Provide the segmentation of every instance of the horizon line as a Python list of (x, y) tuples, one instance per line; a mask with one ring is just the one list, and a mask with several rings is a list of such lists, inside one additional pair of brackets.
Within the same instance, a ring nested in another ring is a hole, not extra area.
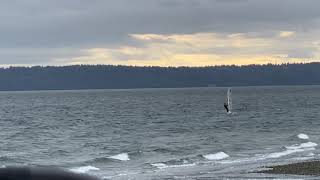
[(320, 61), (316, 61), (306, 62), (300, 61), (302, 62), (289, 62), (275, 63), (269, 62), (271, 63), (251, 64), (224, 64), (216, 65), (196, 66), (164, 66), (140, 65), (133, 65), (113, 64), (79, 64), (59, 65), (29, 65), (31, 66), (25, 65), (19, 65), (1, 66), (0, 64), (0, 69), (20, 68), (28, 68), (43, 67), (41, 68), (50, 67), (63, 67), (82, 66), (104, 66), (123, 67), (132, 67), (139, 68), (137, 67), (152, 68), (201, 68), (220, 67), (238, 67), (257, 66), (262, 66), (271, 65), (275, 66), (288, 65), (307, 64), (311, 64), (320, 63)]

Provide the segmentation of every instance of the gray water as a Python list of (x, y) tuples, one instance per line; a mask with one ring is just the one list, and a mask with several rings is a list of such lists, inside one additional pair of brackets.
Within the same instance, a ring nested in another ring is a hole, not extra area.
[[(302, 161), (320, 158), (320, 151), (317, 145), (320, 141), (320, 111), (320, 86), (288, 86), (284, 87), (233, 87), (233, 114), (227, 114), (223, 107), (226, 96), (226, 88), (147, 89), (127, 90), (46, 91), (20, 92), (0, 92), (0, 166), (16, 165), (55, 166), (77, 172), (86, 173), (106, 179), (230, 179), (301, 178), (301, 176), (289, 176), (258, 174), (254, 172), (268, 165)], [(302, 133), (308, 135), (310, 139), (301, 139), (296, 136)], [(303, 176), (304, 179), (320, 178)]]

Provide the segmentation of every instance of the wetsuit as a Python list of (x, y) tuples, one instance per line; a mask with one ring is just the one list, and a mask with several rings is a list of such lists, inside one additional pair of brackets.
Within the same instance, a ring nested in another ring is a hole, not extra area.
[(225, 103), (224, 102), (224, 106), (227, 112), (229, 112), (229, 109), (227, 104)]

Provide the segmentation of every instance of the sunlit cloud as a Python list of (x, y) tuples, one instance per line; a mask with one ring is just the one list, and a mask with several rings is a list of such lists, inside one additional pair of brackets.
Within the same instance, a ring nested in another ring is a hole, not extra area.
[(224, 34), (226, 33), (204, 33), (182, 34), (132, 34), (128, 35), (135, 41), (138, 42), (137, 45), (126, 45), (109, 48), (94, 48), (84, 49), (82, 53), (84, 55), (67, 59), (57, 59), (57, 61), (65, 61), (69, 64), (102, 64), (125, 65), (152, 66), (200, 66), (223, 65), (230, 65), (234, 64), (239, 65), (256, 64), (277, 63), (315, 61), (319, 51), (318, 44), (314, 42), (310, 43), (301, 43), (283, 39), (283, 37), (294, 36), (295, 32), (281, 32), (279, 38), (272, 36), (252, 36), (248, 34), (242, 33)]
[(291, 37), (295, 35), (296, 33), (293, 31), (281, 31), (279, 34), (280, 37), (285, 38)]

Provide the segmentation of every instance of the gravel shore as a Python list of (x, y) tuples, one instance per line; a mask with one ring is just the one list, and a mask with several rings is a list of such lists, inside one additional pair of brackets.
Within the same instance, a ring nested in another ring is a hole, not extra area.
[(310, 161), (306, 162), (295, 163), (291, 164), (283, 165), (270, 166), (266, 168), (270, 168), (271, 169), (259, 171), (259, 173), (281, 174), (285, 174), (304, 175), (320, 175), (320, 161)]

